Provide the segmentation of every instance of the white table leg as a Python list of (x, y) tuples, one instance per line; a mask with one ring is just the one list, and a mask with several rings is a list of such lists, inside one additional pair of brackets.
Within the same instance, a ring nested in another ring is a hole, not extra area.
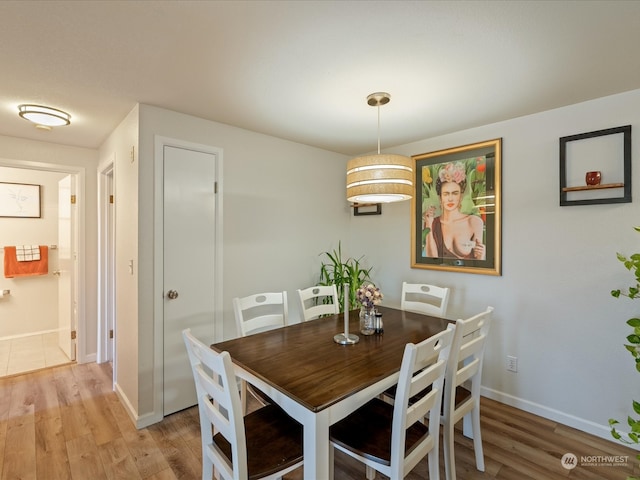
[(305, 480), (329, 479), (330, 459), (329, 450), (329, 414), (327, 409), (310, 415), (304, 425), (304, 463), (303, 467)]

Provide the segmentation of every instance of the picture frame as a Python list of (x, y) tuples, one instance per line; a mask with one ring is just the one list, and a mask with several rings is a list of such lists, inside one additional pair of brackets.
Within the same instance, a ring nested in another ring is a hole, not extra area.
[(40, 185), (18, 183), (0, 182), (0, 217), (27, 218), (41, 218), (41, 204)]
[(415, 268), (501, 276), (501, 196), (502, 138), (476, 143), (412, 156), (414, 163), (414, 193), (411, 203), (411, 267)]
[[(631, 191), (631, 125), (622, 126), (562, 137), (559, 140), (560, 192), (560, 206), (588, 205), (632, 202)], [(598, 175), (592, 180), (586, 180), (587, 173)]]

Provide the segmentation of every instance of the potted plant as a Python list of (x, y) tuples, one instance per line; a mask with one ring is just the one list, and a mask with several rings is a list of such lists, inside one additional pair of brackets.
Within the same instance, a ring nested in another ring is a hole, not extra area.
[[(633, 273), (635, 277), (635, 284), (628, 287), (626, 291), (618, 289), (611, 291), (611, 295), (616, 298), (625, 297), (632, 299), (640, 299), (640, 252), (627, 257), (617, 252), (617, 259), (624, 264), (625, 268)], [(611, 428), (611, 433), (614, 438), (626, 444), (640, 444), (640, 418), (634, 418), (628, 415), (627, 424), (630, 429), (629, 433), (622, 434), (616, 430), (615, 426), (621, 423), (614, 419), (609, 419), (609, 424)], [(633, 356), (635, 363), (636, 370), (640, 373), (640, 318), (630, 318), (626, 323), (632, 328), (632, 332), (626, 338), (628, 343), (624, 345), (625, 349)], [(635, 414), (640, 415), (640, 402), (636, 400), (632, 400), (632, 406)], [(637, 480), (640, 477), (627, 477), (628, 480), (633, 479)], [(633, 227), (638, 232), (640, 232), (640, 227)], [(640, 454), (635, 457), (640, 461)]]
[(344, 285), (349, 283), (349, 304), (353, 309), (356, 302), (356, 290), (366, 281), (370, 281), (370, 272), (372, 268), (367, 269), (362, 266), (361, 261), (363, 257), (356, 259), (350, 257), (345, 260), (342, 259), (341, 244), (340, 241), (338, 248), (330, 252), (324, 252), (320, 255), (324, 255), (328, 261), (323, 261), (321, 265), (319, 285), (330, 285), (335, 284), (338, 292), (339, 302), (339, 311), (344, 312)]

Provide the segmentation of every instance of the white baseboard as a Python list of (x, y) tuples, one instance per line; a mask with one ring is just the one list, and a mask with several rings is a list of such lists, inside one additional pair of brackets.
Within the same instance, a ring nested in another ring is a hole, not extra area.
[(77, 358), (77, 360), (76, 360), (78, 364), (91, 363), (98, 363), (96, 360), (97, 357), (95, 353), (93, 354), (85, 355), (85, 356)]
[(137, 418), (139, 419), (136, 423), (136, 428), (139, 429), (145, 428), (156, 423), (161, 422), (164, 418), (162, 414), (153, 413), (149, 413)]
[(118, 397), (122, 403), (127, 413), (137, 429), (145, 428), (153, 424), (160, 422), (163, 418), (162, 414), (152, 413), (139, 416), (127, 397), (119, 386), (117, 382), (115, 383), (114, 389)]
[(33, 332), (4, 336), (5, 337), (0, 337), (0, 341), (18, 339), (47, 334), (53, 333), (57, 333), (59, 329), (51, 329), (47, 330), (44, 330)]
[[(609, 425), (601, 425), (551, 408), (498, 391), (481, 386), (481, 395), (499, 402), (562, 424), (593, 435), (621, 446), (611, 435)], [(625, 445), (636, 450), (640, 450), (640, 446)]]

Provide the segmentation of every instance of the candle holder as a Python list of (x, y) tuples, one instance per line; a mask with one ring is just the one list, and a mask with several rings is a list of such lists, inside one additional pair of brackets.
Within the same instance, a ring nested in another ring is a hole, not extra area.
[(359, 337), (356, 335), (347, 333), (344, 333), (338, 334), (334, 336), (334, 342), (335, 342), (341, 345), (350, 345), (355, 344), (359, 342)]
[(341, 345), (352, 345), (359, 342), (359, 337), (355, 335), (349, 333), (349, 284), (344, 284), (344, 333), (338, 334), (334, 336), (333, 341)]

